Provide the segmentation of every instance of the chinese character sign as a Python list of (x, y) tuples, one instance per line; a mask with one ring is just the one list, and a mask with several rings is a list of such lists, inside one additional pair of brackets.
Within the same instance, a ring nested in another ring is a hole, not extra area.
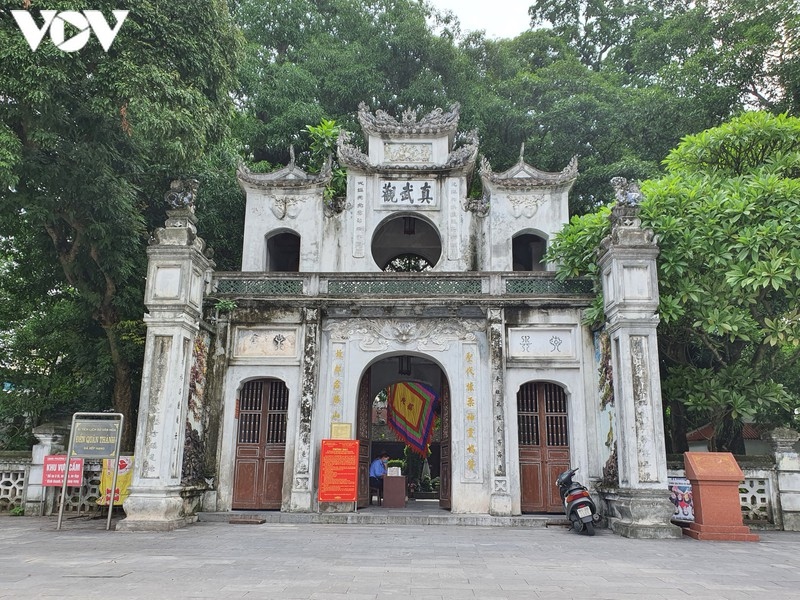
[(435, 181), (431, 180), (381, 180), (378, 198), (378, 208), (385, 210), (401, 207), (406, 207), (420, 209), (431, 209), (438, 208), (438, 202)]

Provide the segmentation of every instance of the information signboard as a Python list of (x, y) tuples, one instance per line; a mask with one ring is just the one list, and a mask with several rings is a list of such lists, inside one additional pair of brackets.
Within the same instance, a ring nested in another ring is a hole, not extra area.
[[(49, 455), (44, 457), (44, 462), (42, 484), (44, 486), (62, 486), (64, 482), (64, 473), (66, 468), (67, 455)], [(83, 480), (83, 459), (78, 458), (70, 461), (69, 476), (67, 482), (67, 487), (81, 487)]]
[(73, 442), (71, 457), (77, 457), (101, 459), (111, 459), (116, 457), (121, 421), (117, 420), (75, 419), (72, 441)]
[(353, 502), (357, 501), (358, 481), (358, 466), (359, 440), (326, 439), (322, 440), (318, 492), (318, 498), (320, 502)]
[[(111, 459), (113, 474), (109, 492), (117, 489), (121, 435), (123, 430), (124, 416), (120, 413), (73, 413), (70, 440), (66, 458), (67, 470), (72, 473), (72, 461), (85, 458), (96, 459)], [(61, 529), (68, 482), (68, 478), (63, 477), (62, 489), (57, 526), (57, 530)], [(109, 506), (106, 529), (110, 529), (113, 507)]]

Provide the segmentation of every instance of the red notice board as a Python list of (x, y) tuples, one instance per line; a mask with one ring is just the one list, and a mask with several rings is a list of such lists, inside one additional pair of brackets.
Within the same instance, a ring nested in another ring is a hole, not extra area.
[[(55, 486), (60, 487), (63, 485), (64, 475), (66, 468), (67, 455), (49, 455), (44, 457), (44, 461), (42, 486)], [(83, 480), (83, 458), (72, 458), (70, 461), (69, 475), (67, 485), (71, 487), (81, 487)]]
[(322, 440), (318, 492), (318, 501), (323, 502), (353, 502), (357, 500), (359, 440), (326, 439)]

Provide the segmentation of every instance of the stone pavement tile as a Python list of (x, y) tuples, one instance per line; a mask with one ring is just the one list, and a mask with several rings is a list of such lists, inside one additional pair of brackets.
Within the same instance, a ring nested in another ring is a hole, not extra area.
[(309, 595), (309, 600), (376, 600), (378, 594), (360, 594), (342, 593), (320, 592), (316, 592)]
[(429, 595), (437, 595), (446, 600), (464, 598), (478, 598), (472, 590), (466, 589), (438, 588), (433, 588), (422, 586), (416, 586), (411, 588), (411, 592), (413, 597)]
[[(800, 534), (765, 532), (760, 543), (712, 543), (689, 540), (628, 540), (601, 531), (593, 538), (583, 538), (563, 531), (441, 526), (422, 527), (276, 524), (247, 527), (203, 523), (174, 532), (129, 534), (72, 528), (56, 534), (47, 519), (0, 519), (0, 579), (0, 599), (28, 600), (41, 597), (83, 600), (108, 599), (98, 591), (103, 583), (115, 582), (114, 600), (176, 598), (247, 598), (261, 600), (314, 600), (340, 596), (378, 600), (447, 600), (475, 598), (481, 600), (596, 599), (689, 600), (800, 599)], [(112, 579), (102, 577), (109, 569), (130, 574)]]

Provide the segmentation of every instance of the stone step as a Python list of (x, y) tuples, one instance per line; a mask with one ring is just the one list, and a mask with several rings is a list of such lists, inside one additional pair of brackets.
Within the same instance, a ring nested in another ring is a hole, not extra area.
[(550, 527), (569, 527), (568, 520), (558, 515), (529, 515), (502, 517), (485, 514), (454, 514), (450, 513), (438, 514), (412, 513), (399, 509), (394, 511), (384, 510), (378, 512), (373, 510), (353, 513), (290, 513), (275, 511), (201, 512), (196, 515), (199, 522), (248, 522), (261, 521), (266, 523), (299, 524), (417, 525), (449, 525), (495, 527), (545, 528)]

